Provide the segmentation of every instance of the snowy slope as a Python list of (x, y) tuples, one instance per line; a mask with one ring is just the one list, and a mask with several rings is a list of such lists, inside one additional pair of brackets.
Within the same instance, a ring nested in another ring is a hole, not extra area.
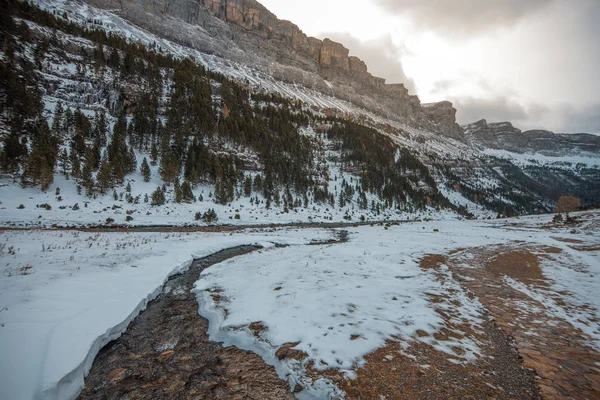
[[(456, 188), (445, 174), (439, 172), (440, 165), (447, 166), (470, 188), (479, 188), (483, 182), (488, 182), (484, 190), (486, 198), (511, 206), (517, 205), (512, 197), (522, 195), (521, 190), (511, 190), (515, 186), (527, 186), (529, 182), (515, 181), (514, 177), (507, 177), (498, 164), (515, 165), (522, 169), (530, 165), (551, 166), (559, 179), (563, 171), (576, 185), (580, 185), (580, 166), (598, 169), (599, 157), (541, 157), (488, 150), (481, 151), (475, 146), (416, 127), (407, 125), (306, 87), (276, 80), (253, 67), (201, 52), (155, 35), (130, 23), (119, 16), (118, 10), (100, 10), (80, 1), (64, 0), (39, 0), (36, 4), (59, 15), (67, 12), (69, 20), (96, 29), (100, 28), (146, 45), (154, 45), (178, 58), (191, 57), (211, 70), (223, 73), (254, 89), (275, 92), (303, 102), (305, 109), (321, 116), (325, 108), (334, 109), (369, 126), (390, 137), (398, 145), (408, 148), (429, 167), (443, 195), (456, 205), (464, 206), (477, 217), (495, 216), (500, 212), (497, 207), (493, 212)], [(203, 196), (204, 202), (190, 205), (173, 203), (157, 208), (141, 203), (134, 207), (112, 200), (112, 193), (92, 199), (77, 194), (73, 182), (66, 182), (57, 175), (55, 183), (47, 193), (26, 189), (5, 179), (0, 185), (0, 220), (3, 225), (18, 226), (92, 224), (102, 224), (110, 217), (118, 224), (125, 223), (126, 211), (132, 212), (130, 225), (195, 223), (194, 214), (213, 208), (218, 212), (220, 223), (246, 224), (270, 222), (327, 221), (341, 221), (349, 213), (354, 221), (363, 217), (368, 220), (428, 218), (448, 217), (448, 213), (439, 213), (432, 210), (419, 214), (404, 210), (377, 215), (370, 210), (360, 210), (355, 202), (349, 207), (339, 209), (318, 205), (286, 213), (280, 208), (266, 210), (263, 204), (250, 204), (248, 199), (243, 197), (226, 206), (215, 205), (210, 196), (214, 189), (211, 184), (194, 189), (194, 194)], [(94, 111), (105, 109), (105, 100), (111, 100), (111, 94), (99, 93), (99, 86), (110, 84), (115, 77), (109, 72), (100, 77), (88, 70), (84, 79), (77, 77), (75, 63), (51, 58), (45, 62), (43, 78), (59, 87), (54, 93), (45, 93), (44, 102), (49, 119), (59, 99), (72, 110), (79, 106), (90, 117)], [(132, 185), (134, 197), (148, 195), (162, 183), (157, 178), (157, 169), (153, 167), (151, 183), (145, 184), (137, 172), (127, 178)], [(338, 190), (339, 179), (352, 177), (330, 163), (330, 186)], [(93, 50), (94, 44), (85, 40), (65, 35), (61, 39)], [(553, 200), (538, 198), (541, 205), (547, 209), (553, 207)], [(54, 192), (58, 186), (62, 189), (63, 203), (57, 202)], [(52, 210), (36, 209), (37, 204), (51, 204)], [(49, 36), (48, 29), (31, 25), (31, 29), (43, 31)], [(537, 178), (526, 173), (518, 178), (528, 177), (536, 182)], [(76, 203), (81, 207), (81, 211), (70, 210)], [(124, 192), (124, 186), (115, 188), (119, 195)], [(143, 155), (138, 153), (138, 166)], [(22, 203), (25, 208), (15, 211)], [(89, 203), (85, 211), (81, 205)]]
[(312, 240), (326, 240), (331, 238), (331, 232), (322, 230), (286, 230), (273, 233), (249, 232), (232, 236), (227, 234), (85, 233), (72, 231), (54, 232), (0, 232), (0, 353), (0, 399), (71, 399), (76, 397), (83, 385), (83, 380), (99, 350), (122, 333), (147, 303), (161, 292), (163, 284), (170, 275), (183, 271), (189, 266), (192, 259), (204, 257), (224, 249), (242, 245), (275, 243), (285, 245), (307, 244)]

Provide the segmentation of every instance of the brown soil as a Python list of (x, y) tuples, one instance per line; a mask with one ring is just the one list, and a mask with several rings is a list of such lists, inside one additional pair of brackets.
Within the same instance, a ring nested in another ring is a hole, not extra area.
[(428, 269), (433, 269), (438, 268), (443, 264), (446, 262), (446, 256), (437, 254), (431, 254), (423, 257), (420, 264), (421, 268)]
[(576, 246), (569, 246), (573, 249), (578, 251), (593, 252), (600, 251), (600, 245), (598, 244), (594, 244), (596, 245)]
[[(367, 364), (356, 371), (356, 380), (344, 379), (339, 372), (329, 371), (325, 374), (347, 393), (349, 399), (537, 399), (593, 399), (600, 398), (600, 354), (588, 345), (588, 338), (585, 334), (549, 312), (544, 305), (511, 287), (501, 277), (507, 276), (540, 290), (551, 291), (550, 286), (540, 267), (540, 258), (560, 253), (560, 249), (550, 247), (526, 248), (521, 242), (505, 246), (493, 246), (452, 252), (448, 256), (428, 255), (422, 259), (421, 268), (434, 271), (443, 264), (450, 267), (454, 279), (460, 283), (471, 299), (477, 297), (486, 308), (482, 324), (475, 327), (468, 321), (457, 322), (457, 315), (450, 306), (461, 306), (452, 295), (428, 294), (430, 304), (445, 321), (445, 326), (432, 336), (440, 343), (467, 338), (476, 342), (481, 352), (473, 362), (461, 361), (462, 353), (457, 347), (456, 358), (418, 340), (431, 336), (419, 330), (410, 341), (390, 340), (386, 346), (366, 356)], [(564, 305), (560, 297), (549, 294), (557, 304)], [(446, 274), (438, 273), (436, 279), (448, 279)]]
[(567, 243), (578, 244), (582, 244), (585, 243), (581, 240), (569, 238), (559, 237), (552, 237), (552, 239), (562, 242)]
[[(600, 398), (600, 353), (587, 344), (589, 339), (583, 332), (557, 317), (547, 309), (545, 305), (516, 290), (498, 277), (503, 273), (530, 285), (543, 285), (543, 278), (533, 253), (544, 253), (544, 249), (511, 249), (506, 246), (490, 247), (472, 249), (466, 254), (458, 255), (448, 261), (453, 271), (470, 278), (461, 284), (472, 291), (492, 314), (496, 323), (507, 337), (513, 338), (517, 350), (523, 361), (523, 366), (535, 372), (539, 378), (538, 382), (544, 398), (551, 399), (565, 399), (569, 398), (584, 399)], [(464, 264), (481, 267), (479, 268), (460, 268)], [(548, 293), (557, 303), (561, 304), (559, 296), (555, 297)]]
[(397, 399), (539, 399), (539, 392), (533, 374), (523, 369), (518, 361), (518, 356), (511, 347), (510, 343), (491, 321), (485, 323), (483, 336), (487, 339), (486, 356), (472, 363), (458, 364), (449, 360), (452, 358), (428, 345), (414, 340), (406, 350), (399, 341), (388, 341), (388, 345), (366, 356), (367, 364), (358, 370), (356, 380), (342, 380), (339, 387), (345, 391), (350, 399), (369, 399), (378, 400), (382, 398)]
[(228, 258), (247, 253), (256, 248), (244, 247), (224, 251), (196, 262), (187, 273), (172, 278), (165, 286), (163, 293), (154, 301), (132, 323), (124, 334), (101, 350), (94, 363), (79, 399), (278, 399), (294, 399), (287, 383), (279, 379), (273, 368), (267, 365), (258, 355), (231, 347), (225, 348), (219, 343), (210, 342), (207, 333), (208, 321), (199, 316), (197, 298), (190, 292), (202, 269)]
[(309, 356), (308, 354), (300, 350), (295, 349), (293, 348), (299, 344), (299, 342), (294, 343), (287, 343), (282, 346), (277, 350), (276, 355), (279, 360), (288, 359), (292, 359), (300, 361)]
[(249, 324), (248, 328), (252, 331), (254, 336), (257, 337), (259, 337), (262, 332), (267, 330), (267, 329), (261, 321), (257, 322), (254, 322), (250, 324)]
[[(419, 341), (418, 338), (429, 338), (429, 334), (423, 331), (416, 331), (416, 337), (407, 342), (400, 339), (389, 340), (386, 347), (381, 348), (366, 356), (367, 364), (356, 371), (356, 380), (346, 380), (338, 373), (331, 371), (327, 375), (338, 383), (339, 387), (347, 393), (349, 399), (371, 399), (378, 400), (382, 398), (397, 399), (540, 399), (538, 387), (533, 373), (523, 368), (511, 340), (504, 335), (489, 315), (485, 315), (481, 326), (474, 327), (469, 321), (461, 320), (456, 308), (460, 306), (460, 302), (452, 297), (433, 293), (428, 295), (430, 305), (445, 320), (445, 326), (432, 335), (438, 343), (447, 342), (455, 343), (466, 338), (477, 342), (481, 353), (476, 356), (476, 360), (464, 361), (464, 351), (458, 346), (453, 347), (454, 356), (436, 349), (432, 346)], [(426, 270), (435, 270), (444, 264), (448, 265), (448, 257), (441, 255), (426, 255), (421, 262), (421, 267)], [(449, 279), (446, 274), (437, 273), (435, 278), (441, 281)]]

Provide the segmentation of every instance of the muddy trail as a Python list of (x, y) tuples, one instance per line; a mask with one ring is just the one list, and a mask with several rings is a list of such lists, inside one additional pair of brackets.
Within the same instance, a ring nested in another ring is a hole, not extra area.
[(172, 277), (165, 285), (162, 292), (130, 325), (123, 335), (103, 348), (96, 358), (78, 399), (257, 399), (294, 399), (287, 383), (279, 379), (273, 367), (266, 364), (258, 355), (231, 347), (225, 348), (220, 344), (208, 340), (208, 321), (199, 315), (196, 297), (191, 291), (201, 272), (212, 265), (260, 249), (256, 247), (245, 246), (226, 250), (195, 261), (186, 273)]

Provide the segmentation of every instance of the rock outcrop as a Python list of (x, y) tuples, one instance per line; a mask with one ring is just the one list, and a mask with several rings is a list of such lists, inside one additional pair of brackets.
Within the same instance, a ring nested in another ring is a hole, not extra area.
[(585, 134), (559, 134), (543, 130), (531, 130), (523, 132), (508, 122), (489, 123), (484, 119), (474, 123), (463, 126), (465, 138), (473, 143), (484, 147), (520, 153), (539, 153), (550, 156), (561, 156), (573, 154), (592, 153), (598, 154), (600, 150), (600, 136)]
[(448, 136), (458, 139), (462, 139), (463, 133), (456, 123), (456, 114), (457, 110), (453, 107), (452, 103), (448, 101), (441, 101), (443, 102), (421, 104), (425, 113), (433, 123), (437, 124), (440, 130)]

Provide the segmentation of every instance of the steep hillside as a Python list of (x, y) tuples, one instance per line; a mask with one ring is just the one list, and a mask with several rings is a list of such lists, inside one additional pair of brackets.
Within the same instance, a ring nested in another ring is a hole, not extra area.
[[(1, 73), (2, 81), (0, 132), (2, 139), (2, 218), (15, 223), (95, 224), (108, 222), (136, 224), (215, 222), (214, 216), (227, 223), (400, 219), (443, 215), (486, 216), (547, 212), (560, 195), (575, 195), (588, 204), (600, 202), (597, 146), (541, 156), (486, 145), (477, 134), (463, 132), (455, 122), (455, 111), (450, 103), (422, 104), (400, 85), (388, 85), (368, 73), (365, 65), (339, 44), (307, 38), (292, 23), (278, 20), (256, 2), (179, 2), (172, 2), (160, 13), (160, 3), (126, 2), (104, 11), (77, 1), (43, 0), (31, 5), (13, 0), (3, 4)], [(104, 8), (117, 5), (102, 1)]]

